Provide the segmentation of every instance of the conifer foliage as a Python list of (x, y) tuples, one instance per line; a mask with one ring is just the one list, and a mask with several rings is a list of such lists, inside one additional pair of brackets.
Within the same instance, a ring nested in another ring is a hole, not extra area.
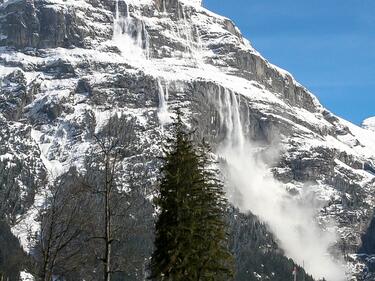
[(164, 165), (162, 171), (159, 194), (155, 201), (159, 214), (156, 226), (155, 248), (151, 262), (151, 280), (164, 281), (195, 280), (193, 281), (232, 280), (232, 257), (228, 249), (228, 243), (225, 219), (225, 213), (227, 209), (227, 203), (221, 182), (217, 178), (217, 171), (213, 168), (208, 145), (204, 144), (199, 147), (195, 147), (190, 134), (184, 132), (179, 113), (174, 126), (174, 137), (168, 140)]

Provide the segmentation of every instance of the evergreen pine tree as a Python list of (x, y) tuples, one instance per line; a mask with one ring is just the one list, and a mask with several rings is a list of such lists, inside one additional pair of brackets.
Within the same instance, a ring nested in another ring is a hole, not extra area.
[(162, 174), (160, 185), (159, 196), (154, 200), (160, 213), (156, 225), (155, 249), (152, 256), (151, 267), (151, 275), (150, 279), (166, 281), (192, 280), (196, 281), (231, 280), (232, 257), (228, 250), (226, 227), (224, 218), (227, 207), (227, 203), (221, 182), (217, 178), (217, 171), (213, 169), (209, 154), (210, 150), (207, 143), (196, 149), (189, 134), (184, 132), (179, 113), (174, 128), (174, 138), (168, 140), (168, 146), (166, 150), (165, 163), (161, 170)]

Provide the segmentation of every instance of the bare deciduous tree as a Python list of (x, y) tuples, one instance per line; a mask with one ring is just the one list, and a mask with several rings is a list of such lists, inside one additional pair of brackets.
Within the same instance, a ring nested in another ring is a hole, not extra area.
[(126, 185), (126, 180), (123, 179), (125, 167), (123, 165), (123, 159), (129, 155), (129, 148), (131, 141), (132, 128), (127, 125), (132, 123), (121, 122), (115, 114), (109, 121), (106, 127), (100, 132), (94, 135), (94, 140), (95, 146), (90, 157), (91, 167), (97, 172), (91, 172), (97, 176), (88, 180), (88, 185), (93, 192), (98, 196), (99, 202), (98, 211), (101, 222), (99, 231), (96, 231), (97, 235), (93, 236), (91, 240), (97, 240), (101, 241), (102, 246), (102, 251), (97, 252), (98, 258), (103, 264), (103, 281), (110, 281), (113, 274), (119, 272), (123, 272), (122, 262), (120, 262), (120, 258), (113, 253), (113, 244), (121, 242), (124, 231), (123, 218), (129, 215), (129, 211), (134, 206), (130, 199), (131, 188)]
[[(151, 221), (152, 205), (145, 197), (145, 191), (137, 186), (137, 182), (145, 182), (144, 173), (140, 172), (135, 173), (130, 160), (137, 152), (132, 143), (133, 134), (132, 127), (133, 122), (127, 122), (114, 116), (103, 129), (93, 135), (92, 150), (88, 152), (84, 171), (71, 172), (59, 179), (51, 189), (46, 206), (41, 213), (42, 228), (38, 237), (39, 241), (39, 275), (43, 281), (51, 280), (52, 275), (66, 278), (66, 280), (83, 278), (87, 281), (94, 280), (122, 280), (131, 276), (136, 276), (137, 280), (144, 280), (140, 267), (146, 263), (152, 241), (146, 229), (147, 224), (139, 218), (149, 217)], [(139, 241), (146, 236), (150, 244)], [(150, 220), (148, 227), (153, 226)]]
[(38, 275), (40, 280), (47, 281), (52, 280), (52, 276), (56, 271), (59, 264), (66, 264), (72, 262), (75, 256), (79, 255), (82, 249), (82, 243), (80, 243), (80, 237), (85, 228), (85, 223), (87, 220), (82, 220), (84, 210), (88, 203), (84, 188), (78, 182), (74, 183), (67, 181), (67, 177), (76, 177), (69, 172), (68, 174), (56, 180), (55, 184), (49, 190), (46, 196), (45, 207), (39, 210), (39, 218), (41, 225), (40, 231), (36, 235), (36, 253), (39, 260), (39, 270)]

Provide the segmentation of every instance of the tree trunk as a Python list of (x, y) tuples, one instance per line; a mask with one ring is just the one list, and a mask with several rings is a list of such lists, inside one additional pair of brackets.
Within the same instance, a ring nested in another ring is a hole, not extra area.
[(52, 279), (52, 273), (53, 272), (49, 271), (46, 276), (46, 277), (45, 281), (51, 281)]
[(111, 281), (111, 222), (110, 211), (109, 192), (106, 196), (105, 201), (106, 199), (105, 208), (106, 210), (105, 221), (106, 226), (105, 235), (105, 281)]
[(110, 171), (109, 158), (107, 155), (106, 163), (106, 167), (105, 171), (106, 175), (105, 200), (105, 258), (104, 281), (111, 281), (111, 238), (112, 240), (111, 233), (111, 210), (110, 206), (111, 188)]

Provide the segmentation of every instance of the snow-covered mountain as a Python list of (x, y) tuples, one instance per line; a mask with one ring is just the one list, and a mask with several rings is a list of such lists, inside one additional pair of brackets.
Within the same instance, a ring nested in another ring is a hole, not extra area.
[(362, 126), (366, 129), (370, 130), (375, 131), (375, 117), (370, 117), (363, 121)]
[[(25, 229), (37, 230), (35, 210), (43, 204), (43, 183), (67, 172), (73, 166), (84, 172), (84, 160), (89, 147), (93, 145), (93, 134), (105, 127), (110, 116), (116, 114), (121, 123), (128, 124), (134, 153), (124, 160), (124, 167), (136, 166), (139, 172), (145, 175), (144, 180), (152, 184), (157, 174), (158, 162), (156, 156), (160, 156), (164, 135), (167, 133), (175, 109), (182, 108), (185, 122), (195, 129), (197, 137), (205, 136), (220, 156), (221, 147), (230, 147), (254, 159), (260, 156), (253, 151), (261, 151), (262, 162), (254, 161), (265, 177), (259, 178), (255, 185), (266, 186), (260, 194), (245, 186), (236, 186), (242, 200), (231, 199), (236, 206), (251, 211), (269, 224), (287, 254), (302, 264), (306, 263), (306, 269), (315, 275), (322, 269), (316, 267), (316, 261), (305, 260), (331, 249), (332, 240), (335, 245), (334, 263), (347, 264), (348, 275), (355, 274), (350, 280), (372, 280), (371, 267), (366, 267), (370, 255), (375, 254), (370, 233), (375, 200), (375, 132), (372, 128), (372, 119), (364, 122), (364, 129), (337, 117), (322, 106), (314, 95), (296, 81), (291, 74), (271, 64), (251, 46), (231, 20), (213, 13), (202, 7), (200, 0), (9, 0), (0, 4), (0, 168), (4, 176), (0, 179), (3, 188), (13, 185), (17, 206), (11, 210), (16, 218), (11, 231), (20, 238), (25, 250), (30, 250)], [(300, 244), (306, 246), (306, 254), (300, 256), (289, 243), (280, 223), (250, 200), (256, 196), (267, 202), (270, 193), (263, 193), (268, 185), (280, 187), (274, 193), (280, 208), (292, 202), (296, 212), (280, 213), (288, 216), (297, 213), (302, 215), (284, 223), (291, 230), (309, 231), (304, 224), (298, 222), (315, 218), (322, 229), (338, 235), (324, 240), (324, 244), (319, 231), (310, 235), (299, 234)], [(228, 195), (236, 188), (233, 187), (250, 181), (234, 182), (228, 178)], [(331, 274), (327, 280), (339, 281), (342, 278), (328, 269), (323, 275)], [(264, 182), (270, 169), (274, 179)], [(317, 253), (312, 253), (319, 245), (324, 245)], [(362, 255), (356, 255), (366, 248)]]

